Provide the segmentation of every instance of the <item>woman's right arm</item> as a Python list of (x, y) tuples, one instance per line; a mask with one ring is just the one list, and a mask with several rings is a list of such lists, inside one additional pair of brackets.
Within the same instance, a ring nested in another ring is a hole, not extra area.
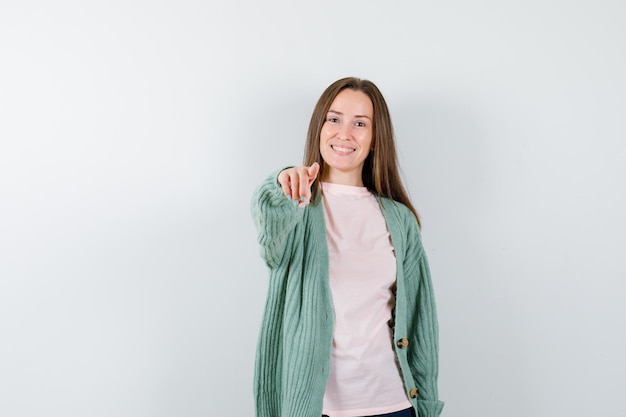
[(284, 169), (273, 173), (257, 188), (253, 195), (251, 209), (253, 219), (257, 230), (261, 256), (270, 268), (278, 265), (284, 254), (288, 235), (300, 220), (304, 212), (303, 208), (310, 203), (310, 186), (317, 176), (319, 166), (315, 164), (311, 167), (302, 166)]

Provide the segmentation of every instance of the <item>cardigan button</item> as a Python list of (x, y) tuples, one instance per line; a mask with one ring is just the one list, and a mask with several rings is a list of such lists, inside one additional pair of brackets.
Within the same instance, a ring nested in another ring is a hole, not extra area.
[(407, 338), (402, 338), (397, 341), (397, 346), (402, 349), (408, 348), (409, 342)]
[(409, 391), (409, 396), (412, 398), (417, 398), (419, 394), (419, 392), (417, 388), (415, 387)]

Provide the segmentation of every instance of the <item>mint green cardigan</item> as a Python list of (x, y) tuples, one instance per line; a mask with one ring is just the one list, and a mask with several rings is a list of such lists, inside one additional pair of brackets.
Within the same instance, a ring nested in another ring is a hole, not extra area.
[[(306, 207), (296, 207), (285, 195), (276, 181), (277, 172), (265, 180), (254, 193), (251, 210), (258, 233), (261, 255), (269, 269), (269, 289), (257, 349), (254, 383), (256, 417), (321, 417), (323, 397), (328, 376), (332, 342), (334, 313), (329, 284), (329, 264), (324, 214), (320, 196)], [(438, 330), (435, 302), (429, 270), (416, 219), (406, 206), (385, 198), (378, 198), (394, 246), (397, 264), (397, 284), (394, 333), (394, 345), (407, 395), (419, 417), (438, 417), (444, 405), (438, 398), (437, 382), (438, 368)], [(397, 342), (404, 338), (408, 340), (408, 346)]]

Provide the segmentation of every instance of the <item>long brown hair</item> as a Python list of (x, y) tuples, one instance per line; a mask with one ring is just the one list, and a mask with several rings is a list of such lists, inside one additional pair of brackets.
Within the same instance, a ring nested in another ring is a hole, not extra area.
[(372, 145), (372, 149), (364, 162), (362, 177), (365, 187), (377, 195), (386, 197), (404, 204), (413, 212), (420, 227), (421, 223), (417, 212), (410, 200), (400, 177), (393, 128), (387, 105), (382, 94), (375, 84), (370, 81), (353, 77), (347, 77), (334, 82), (321, 95), (313, 111), (309, 125), (304, 157), (304, 165), (309, 166), (316, 162), (321, 165), (317, 179), (312, 185), (312, 195), (317, 197), (319, 190), (319, 181), (324, 178), (326, 164), (322, 157), (320, 149), (320, 135), (332, 102), (341, 91), (348, 89), (364, 92), (372, 101), (374, 114)]

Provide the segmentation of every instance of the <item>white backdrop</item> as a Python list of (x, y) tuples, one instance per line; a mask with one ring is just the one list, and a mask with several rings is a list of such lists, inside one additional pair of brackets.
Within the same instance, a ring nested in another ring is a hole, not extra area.
[(626, 269), (623, 257), (626, 250), (626, 3), (620, 1), (320, 1), (307, 4), (277, 0), (220, 2), (170, 1), (3, 1), (0, 11), (0, 416), (129, 416), (251, 416), (254, 351), (267, 285), (267, 273), (259, 255), (248, 205), (254, 187), (275, 168), (300, 162), (309, 115), (324, 87), (348, 74), (371, 79), (383, 90), (393, 114), (404, 175), (424, 224), (423, 233), (437, 293), (441, 332), (440, 396), (446, 402), (445, 417), (626, 416), (623, 394), (626, 377)]

